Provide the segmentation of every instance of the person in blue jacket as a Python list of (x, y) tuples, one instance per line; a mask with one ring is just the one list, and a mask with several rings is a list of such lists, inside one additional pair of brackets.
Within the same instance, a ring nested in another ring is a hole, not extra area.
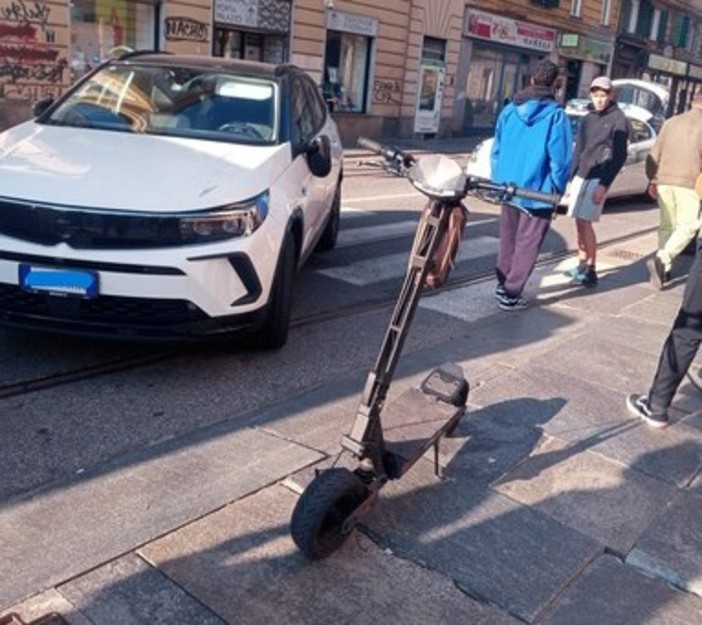
[[(515, 95), (498, 117), (491, 156), (493, 182), (514, 184), (518, 186), (555, 194), (563, 194), (568, 180), (572, 158), (573, 140), (570, 121), (554, 95), (559, 68), (548, 59), (543, 59), (533, 67), (530, 86)], [(535, 265), (540, 248), (549, 229), (554, 212), (554, 205), (528, 199), (514, 198), (501, 205), (499, 249), (496, 268), (497, 282), (495, 293), (500, 309), (509, 311), (527, 308), (527, 302), (522, 293)]]

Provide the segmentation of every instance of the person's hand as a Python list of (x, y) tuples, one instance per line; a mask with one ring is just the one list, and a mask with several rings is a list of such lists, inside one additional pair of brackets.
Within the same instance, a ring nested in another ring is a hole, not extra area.
[(656, 200), (658, 199), (657, 185), (653, 183), (649, 183), (647, 190), (648, 195), (653, 199)]
[(596, 205), (600, 205), (604, 203), (606, 195), (608, 189), (604, 185), (598, 184), (593, 193), (593, 203)]

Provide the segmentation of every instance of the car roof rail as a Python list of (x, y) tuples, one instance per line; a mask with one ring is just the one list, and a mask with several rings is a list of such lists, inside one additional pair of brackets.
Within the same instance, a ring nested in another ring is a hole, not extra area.
[(149, 55), (171, 55), (172, 53), (168, 51), (160, 50), (132, 50), (111, 60), (129, 60), (137, 57)]

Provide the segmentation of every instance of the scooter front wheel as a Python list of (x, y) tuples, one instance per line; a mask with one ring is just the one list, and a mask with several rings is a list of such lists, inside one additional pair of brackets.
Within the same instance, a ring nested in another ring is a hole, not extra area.
[(305, 556), (311, 559), (320, 559), (328, 556), (336, 550), (344, 543), (351, 531), (352, 527), (347, 527), (345, 522), (368, 495), (368, 488), (354, 472), (344, 468), (332, 468), (323, 471), (312, 481), (299, 498), (292, 515), (290, 529), (291, 535), (296, 545)]

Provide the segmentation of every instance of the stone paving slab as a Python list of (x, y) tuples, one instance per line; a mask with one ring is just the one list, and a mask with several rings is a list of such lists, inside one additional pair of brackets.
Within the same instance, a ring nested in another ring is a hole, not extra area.
[(540, 624), (547, 625), (702, 625), (702, 600), (692, 595), (678, 591), (661, 580), (649, 577), (622, 563), (614, 557), (605, 555), (597, 560), (581, 579), (567, 592)]
[(54, 588), (33, 596), (19, 604), (4, 610), (0, 610), (0, 617), (13, 613), (17, 615), (27, 623), (40, 619), (52, 613), (58, 613), (71, 625), (96, 625), (89, 621), (86, 617), (76, 610), (72, 603)]
[(530, 398), (518, 398), (500, 401), (483, 407), (476, 407), (469, 403), (466, 415), (461, 420), (453, 436), (440, 441), (440, 463), (452, 471), (460, 471), (468, 480), (486, 485), (500, 477), (532, 451), (541, 438), (541, 425), (547, 422), (562, 409), (564, 401), (559, 399), (541, 400)]
[(390, 617), (393, 621), (413, 625), (467, 623), (474, 625), (518, 625), (518, 621), (495, 608), (476, 601), (459, 591), (448, 577), (383, 551), (359, 531), (354, 532), (342, 548), (326, 560), (310, 562), (297, 551), (289, 535), (288, 523), (297, 497), (284, 487), (274, 486), (243, 499), (142, 548), (140, 553), (188, 592), (207, 605), (228, 622), (240, 625), (326, 625), (330, 623), (352, 623), (356, 625), (375, 625)]
[(373, 537), (397, 554), (426, 564), (429, 568), (442, 571), (468, 593), (526, 621), (530, 622), (571, 583), (586, 566), (603, 551), (603, 546), (592, 539), (540, 513), (488, 489), (472, 483), (459, 474), (447, 473), (449, 479), (437, 480), (430, 462), (421, 460), (401, 480), (389, 483), (382, 491), (378, 504), (364, 522)]
[(567, 444), (556, 439), (545, 439), (529, 457), (506, 475), (494, 487), (502, 494), (542, 512), (606, 545), (609, 551), (625, 557), (645, 530), (677, 495), (678, 491), (675, 487), (637, 472), (592, 452), (579, 450), (578, 444)]
[(95, 625), (149, 625), (175, 623), (205, 625), (223, 625), (223, 621), (197, 600), (189, 595), (166, 577), (134, 554), (128, 555), (108, 563), (59, 587), (58, 591)]
[(699, 493), (684, 492), (674, 501), (661, 517), (651, 524), (646, 532), (626, 559), (627, 563), (659, 577), (678, 587), (696, 594), (702, 599), (702, 497)]
[(87, 472), (72, 482), (15, 502), (7, 503), (0, 513), (0, 563), (13, 574), (0, 576), (0, 610), (28, 596), (88, 570), (185, 523), (318, 460), (322, 454), (252, 429), (227, 431), (223, 428), (183, 440), (174, 440), (123, 460), (114, 466), (102, 467), (94, 474)]
[(624, 395), (572, 375), (534, 366), (530, 371), (515, 371), (476, 389), (471, 400), (483, 406), (495, 404), (503, 400), (507, 389), (516, 402), (521, 398), (543, 401), (561, 400), (564, 406), (558, 413), (542, 425), (544, 434), (573, 443), (578, 443), (583, 450), (590, 449), (653, 477), (683, 487), (696, 475), (699, 467), (700, 431), (684, 423), (684, 413), (671, 412), (678, 423), (663, 430), (654, 430), (629, 414), (624, 404)]

